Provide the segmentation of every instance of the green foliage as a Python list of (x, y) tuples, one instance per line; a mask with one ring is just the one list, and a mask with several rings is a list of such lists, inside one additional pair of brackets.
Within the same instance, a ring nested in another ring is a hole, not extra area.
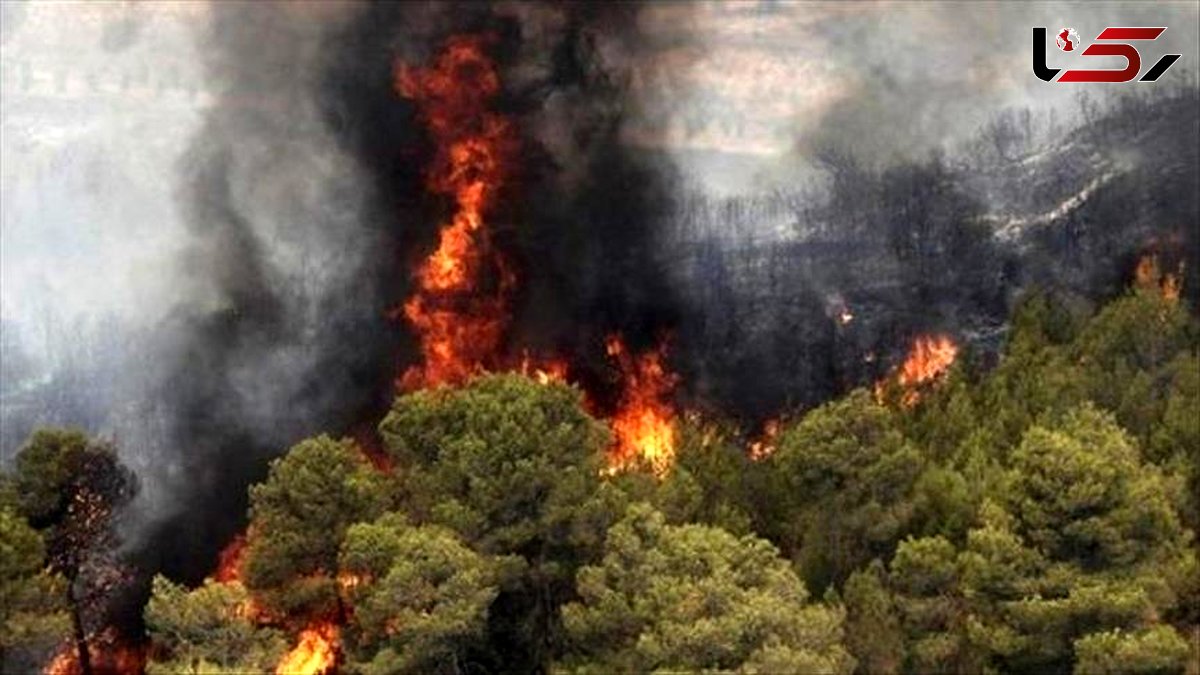
[(776, 451), (764, 463), (774, 473), (776, 487), (772, 494), (777, 511), (771, 522), (773, 537), (786, 552), (797, 558), (806, 582), (816, 589), (843, 582), (853, 571), (877, 557), (889, 557), (896, 542), (909, 530), (914, 513), (913, 487), (925, 464), (918, 450), (905, 439), (891, 410), (877, 404), (867, 391), (857, 390), (848, 396), (815, 409), (779, 434)]
[(157, 575), (152, 583), (152, 594), (144, 612), (148, 635), (155, 646), (147, 669), (148, 673), (209, 673), (262, 672), (269, 671), (286, 651), (287, 644), (281, 631), (261, 625), (254, 619), (249, 594), (239, 582), (219, 583), (209, 580), (202, 586), (190, 591)]
[(1154, 383), (1160, 370), (1166, 366), (1179, 354), (1195, 347), (1197, 325), (1182, 303), (1165, 298), (1155, 287), (1134, 290), (1103, 308), (1084, 328), (1071, 349), (1072, 358), (1081, 365), (1087, 379), (1089, 393), (1097, 403), (1117, 414), (1122, 424), (1139, 438), (1158, 417), (1162, 390)]
[(21, 513), (36, 526), (43, 527), (61, 519), (66, 512), (71, 492), (69, 488), (83, 456), (89, 452), (104, 452), (105, 448), (92, 445), (86, 435), (76, 430), (54, 429), (40, 429), (35, 431), (17, 455), (15, 484)]
[(917, 524), (916, 531), (928, 535), (940, 535), (959, 542), (975, 518), (981, 491), (980, 483), (969, 480), (964, 473), (944, 465), (930, 464), (919, 477), (914, 487), (913, 498), (914, 519)]
[[(68, 623), (78, 650), (85, 641), (85, 632), (99, 628), (115, 585), (125, 573), (117, 552), (120, 543), (115, 525), (117, 512), (134, 498), (137, 488), (136, 478), (119, 460), (112, 445), (92, 440), (77, 431), (46, 429), (35, 431), (16, 455), (14, 475), (4, 477), (0, 498), (11, 516), (5, 526), (14, 538), (14, 547), (22, 552), (13, 569), (28, 569), (34, 556), (40, 550), (36, 574), (19, 574), (7, 591), (13, 593), (12, 640), (43, 642), (51, 635), (61, 635), (62, 627)], [(20, 534), (24, 521), (37, 531), (39, 549), (29, 548), (30, 537)], [(48, 593), (61, 592), (61, 602), (50, 601)], [(59, 608), (65, 608), (70, 621), (64, 622)], [(3, 653), (2, 665), (9, 667), (9, 656)]]
[(45, 531), (48, 564), (74, 582), (82, 566), (89, 558), (94, 561), (112, 551), (117, 543), (112, 521), (116, 510), (129, 502), (137, 491), (137, 479), (118, 459), (114, 448), (109, 444), (91, 440), (77, 430), (44, 429), (35, 431), (17, 454), (15, 475), (13, 481), (19, 510), (34, 528)]
[(1183, 480), (1184, 487), (1180, 495), (1180, 509), (1186, 523), (1195, 531), (1200, 527), (1200, 413), (1200, 355), (1195, 350), (1179, 355), (1167, 365), (1164, 376), (1168, 383), (1160, 423), (1150, 428), (1146, 456)]
[(389, 500), (385, 478), (375, 470), (349, 439), (333, 440), (325, 435), (296, 444), (286, 455), (272, 462), (267, 481), (251, 488), (251, 523), (244, 567), (246, 585), (271, 607), (287, 613), (330, 610), (337, 600), (336, 574), (338, 553), (346, 530), (351, 524), (376, 518), (386, 509)]
[(1088, 405), (1068, 412), (1053, 428), (1034, 426), (1027, 433), (1012, 457), (1012, 488), (1010, 504), (1021, 525), (1021, 535), (1053, 559), (1073, 563), (1090, 570), (1134, 565), (1157, 555), (1164, 546), (1168, 555), (1175, 553), (1183, 546), (1184, 532), (1159, 469), (1142, 463), (1132, 439), (1117, 425), (1113, 417)]
[(886, 573), (882, 564), (877, 560), (863, 570), (854, 572), (846, 582), (843, 593), (846, 607), (846, 646), (857, 661), (859, 672), (884, 674), (900, 672), (904, 656), (904, 645), (899, 618), (892, 595), (886, 586)]
[[(465, 388), (422, 391), (400, 397), (379, 429), (402, 474), (408, 507), (419, 521), (437, 523), (452, 528), (483, 552), (555, 558), (579, 543), (598, 544), (597, 536), (584, 530), (595, 495), (601, 488), (599, 477), (608, 436), (603, 428), (582, 410), (579, 391), (562, 385), (544, 385), (513, 375), (484, 376)], [(590, 542), (575, 542), (580, 535)]]
[[(903, 412), (900, 427), (930, 463), (914, 486), (914, 534), (924, 535), (899, 545), (884, 584), (902, 622), (906, 668), (916, 671), (1069, 670), (1076, 661), (1073, 645), (1091, 635), (1121, 630), (1123, 645), (1134, 650), (1134, 634), (1167, 635), (1164, 620), (1192, 627), (1200, 618), (1200, 578), (1190, 529), (1197, 525), (1200, 449), (1200, 364), (1197, 323), (1183, 305), (1148, 288), (1132, 290), (1088, 319), (1046, 294), (1030, 294), (1017, 309), (1000, 363), (985, 373), (959, 369), (915, 409)], [(856, 576), (849, 622), (864, 621), (855, 606), (886, 606), (881, 593), (867, 593), (869, 578)], [(868, 659), (874, 643), (854, 647)]]
[(1007, 346), (1007, 355), (1012, 356), (1038, 352), (1050, 347), (1070, 344), (1077, 336), (1082, 326), (1081, 317), (1060, 298), (1045, 292), (1034, 289), (1019, 300), (1010, 323), (1012, 338)]
[(1094, 633), (1075, 641), (1076, 662), (1074, 672), (1080, 675), (1104, 675), (1158, 673), (1183, 673), (1190, 650), (1187, 643), (1172, 627), (1160, 625), (1134, 632), (1123, 632), (1119, 629), (1101, 633)]
[(10, 508), (0, 508), (0, 664), (6, 663), (8, 653), (19, 651), (34, 654), (42, 654), (66, 638), (70, 630), (70, 621), (65, 602), (65, 581), (61, 576), (44, 570), (45, 551), (41, 536), (23, 518)]
[[(45, 532), (47, 563), (75, 584), (85, 563), (113, 566), (111, 561), (103, 561), (117, 546), (116, 533), (112, 525), (116, 510), (129, 502), (137, 491), (137, 479), (118, 459), (114, 448), (108, 444), (91, 440), (76, 430), (44, 429), (35, 431), (17, 454), (15, 475), (12, 479), (19, 509), (33, 527)], [(79, 581), (85, 587), (94, 586), (97, 582), (91, 578)], [(76, 594), (91, 592), (94, 588), (72, 590)]]
[(1149, 629), (1175, 605), (1187, 578), (1195, 574), (1195, 557), (1190, 548), (1191, 536), (1179, 523), (1160, 470), (1141, 461), (1134, 444), (1109, 415), (1086, 405), (1061, 415), (1053, 428), (1032, 426), (1011, 456), (1011, 474), (1006, 491), (996, 501), (986, 500), (962, 547), (938, 536), (904, 541), (891, 562), (889, 582), (905, 628), (909, 667), (915, 671), (1068, 670), (1073, 657), (1072, 643), (1099, 631)]
[(575, 569), (598, 556), (608, 526), (618, 518), (626, 499), (621, 491), (601, 478), (608, 437), (605, 428), (584, 412), (579, 390), (560, 384), (543, 385), (518, 375), (491, 375), (478, 378), (462, 389), (437, 388), (400, 397), (379, 427), (385, 444), (396, 461), (406, 511), (416, 523), (444, 525), (480, 554), (522, 557), (527, 563), (524, 574), (510, 583), (499, 596), (488, 631), (499, 670), (530, 670), (545, 666), (557, 640), (558, 608), (571, 594)]
[(1083, 380), (1062, 347), (1045, 336), (1046, 327), (1031, 322), (1026, 324), (1019, 323), (1014, 327), (1007, 350), (1001, 362), (982, 384), (976, 394), (979, 426), (970, 433), (997, 459), (1004, 460), (1006, 452), (1017, 443), (1026, 429), (1044, 415), (1083, 402), (1087, 396)]
[(488, 609), (498, 592), (498, 583), (504, 566), (497, 560), (470, 550), (452, 531), (436, 526), (413, 527), (400, 514), (389, 514), (374, 523), (353, 525), (349, 530), (341, 554), (342, 571), (354, 609), (348, 634), (352, 653), (363, 659), (352, 664), (355, 670), (365, 673), (459, 673), (470, 650), (482, 648)]
[(610, 530), (601, 565), (581, 568), (578, 579), (579, 602), (568, 605), (563, 612), (572, 647), (560, 668), (580, 672), (719, 671), (758, 672), (850, 672), (854, 662), (842, 646), (842, 612), (810, 603), (803, 584), (770, 543), (751, 536), (739, 538), (721, 530), (699, 525), (670, 526), (661, 514), (644, 504), (631, 507), (625, 518)]

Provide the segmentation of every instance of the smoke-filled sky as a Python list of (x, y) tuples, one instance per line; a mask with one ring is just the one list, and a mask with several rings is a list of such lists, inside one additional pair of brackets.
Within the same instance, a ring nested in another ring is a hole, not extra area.
[[(176, 448), (182, 426), (201, 435), (212, 418), (221, 420), (227, 455), (255, 445), (277, 447), (339, 406), (379, 348), (369, 331), (400, 331), (379, 318), (382, 234), (399, 216), (379, 214), (396, 196), (381, 194), (380, 171), (404, 168), (403, 148), (377, 148), (403, 139), (374, 137), (348, 125), (388, 121), (393, 113), (337, 99), (361, 93), (356, 82), (339, 89), (336, 73), (356, 73), (367, 64), (347, 61), (369, 45), (427, 58), (432, 36), (457, 19), (445, 3), (407, 7), (393, 35), (371, 35), (361, 3), (5, 2), (0, 7), (0, 310), (4, 347), (0, 409), (4, 464), (15, 450), (10, 433), (16, 415), (28, 416), (26, 390), (106, 359), (119, 363), (88, 386), (140, 404), (121, 410), (95, 410), (95, 401), (72, 403), (83, 417), (33, 415), (38, 422), (77, 423), (118, 437), (132, 464), (152, 476), (146, 492), (156, 509), (184, 484), (220, 482), (221, 473), (205, 478), (204, 450)], [(618, 134), (597, 137), (669, 161), (687, 188), (722, 196), (764, 193), (809, 179), (812, 154), (834, 145), (877, 165), (953, 147), (1006, 107), (1068, 111), (1083, 88), (1038, 81), (1030, 71), (1031, 26), (1072, 27), (1086, 40), (1108, 25), (1166, 25), (1166, 35), (1142, 51), (1149, 63), (1167, 51), (1184, 55), (1166, 79), (1197, 69), (1199, 3), (888, 3), (678, 2), (626, 6), (597, 20), (588, 7), (499, 2), (492, 13), (512, 19), (523, 45), (506, 72), (557, 89), (555, 95), (525, 96), (545, 110), (523, 114), (556, 166), (571, 175), (586, 131), (580, 112), (619, 122)], [(576, 57), (537, 57), (540, 48), (554, 53), (577, 21), (596, 31), (590, 59), (617, 81), (607, 109)], [(388, 54), (380, 53), (379, 90), (388, 93)], [(1049, 48), (1051, 66), (1067, 66), (1076, 58)], [(330, 360), (321, 353), (357, 346), (362, 352)], [(607, 208), (605, 197), (579, 200)]]

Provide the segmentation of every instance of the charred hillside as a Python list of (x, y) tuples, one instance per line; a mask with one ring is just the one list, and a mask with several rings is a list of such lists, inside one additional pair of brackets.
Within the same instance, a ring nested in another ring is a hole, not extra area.
[[(1166, 269), (1197, 269), (1198, 173), (1197, 89), (1188, 85), (1164, 91), (1119, 97), (1101, 104), (1084, 98), (1070, 122), (1026, 111), (999, 115), (958, 151), (885, 166), (869, 165), (833, 147), (817, 155), (825, 184), (761, 197), (717, 201), (699, 198), (679, 200), (670, 224), (668, 265), (687, 307), (680, 326), (681, 359), (692, 396), (753, 420), (788, 406), (811, 406), (847, 388), (871, 382), (898, 360), (915, 335), (946, 331), (988, 353), (998, 346), (1013, 299), (1032, 286), (1060, 291), (1086, 304), (1114, 296), (1129, 282), (1138, 257), (1149, 252), (1163, 256)], [(1195, 308), (1200, 284), (1184, 282), (1184, 293)]]

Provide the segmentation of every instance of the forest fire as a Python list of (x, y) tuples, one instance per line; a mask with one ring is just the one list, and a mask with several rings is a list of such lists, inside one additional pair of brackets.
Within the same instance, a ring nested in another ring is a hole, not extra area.
[[(87, 670), (93, 673), (109, 675), (135, 675), (143, 672), (147, 656), (145, 648), (123, 641), (115, 629), (110, 626), (89, 640), (88, 649), (89, 662)], [(43, 669), (43, 675), (82, 675), (86, 672), (80, 663), (79, 651), (75, 642), (69, 641), (63, 643), (50, 661)]]
[[(737, 3), (463, 2), (3, 3), (0, 222), (0, 673), (71, 675), (425, 673), (864, 672), (1200, 672), (1200, 567), (1194, 534), (1200, 531), (1200, 285), (1200, 199), (1200, 81), (1186, 68), (1200, 57), (1196, 5), (1074, 7), (1064, 19), (1049, 0), (1038, 14), (1086, 28), (1123, 14), (1162, 33), (1140, 87), (1097, 87), (1076, 98), (1033, 89), (1048, 60), (1076, 59), (1089, 34), (1033, 27), (1034, 73), (1029, 72), (1030, 7), (996, 7), (979, 23), (968, 3), (770, 3), (768, 12)], [(950, 55), (972, 67), (929, 72)]]
[[(456, 385), (490, 369), (513, 369), (544, 384), (567, 381), (569, 365), (565, 359), (536, 357), (524, 351), (518, 360), (505, 360), (499, 351), (508, 321), (508, 295), (516, 281), (499, 252), (492, 248), (485, 218), (508, 174), (506, 163), (515, 147), (515, 138), (506, 120), (488, 110), (488, 101), (500, 90), (496, 70), (484, 53), (487, 37), (457, 36), (450, 38), (433, 66), (425, 70), (398, 65), (395, 74), (395, 87), (402, 96), (413, 100), (436, 145), (434, 161), (426, 176), (426, 187), (433, 193), (454, 198), (455, 213), (440, 229), (437, 247), (415, 271), (416, 289), (401, 310), (418, 336), (422, 361), (406, 370), (397, 383), (401, 392), (446, 384)], [(674, 412), (667, 399), (678, 378), (665, 368), (665, 345), (641, 355), (631, 355), (618, 335), (607, 340), (606, 351), (619, 367), (621, 394), (611, 424), (617, 440), (612, 451), (613, 470), (643, 462), (659, 475), (668, 469), (675, 452)], [(339, 624), (326, 617), (309, 624), (299, 635), (295, 646), (276, 666), (277, 675), (330, 672), (338, 656)], [(219, 582), (238, 582), (247, 538), (243, 533), (230, 542), (221, 553), (213, 579)], [(376, 459), (383, 454), (365, 433), (356, 434), (361, 449), (381, 472), (390, 470), (390, 464)], [(357, 575), (340, 575), (337, 580), (342, 591), (351, 590), (365, 580)], [(265, 615), (250, 608), (247, 617), (262, 621)]]
[(247, 542), (247, 533), (241, 533), (234, 537), (219, 554), (218, 561), (218, 567), (212, 576), (215, 581), (222, 583), (241, 581), (241, 565)]
[(487, 366), (495, 357), (508, 321), (507, 294), (515, 281), (497, 252), (492, 250), (484, 217), (507, 176), (507, 166), (516, 142), (510, 123), (487, 107), (501, 87), (496, 69), (485, 53), (487, 38), (478, 35), (451, 36), (432, 68), (420, 69), (398, 64), (395, 73), (395, 87), (401, 95), (414, 101), (436, 145), (434, 161), (427, 173), (427, 189), (436, 194), (452, 196), (456, 205), (453, 217), (440, 229), (437, 249), (427, 257), (415, 274), (417, 289), (402, 308), (403, 315), (418, 334), (423, 363), (406, 370), (399, 383), (403, 391), (445, 383), (460, 383)]
[(43, 675), (75, 675), (81, 671), (78, 658), (78, 651), (73, 643), (68, 642), (63, 644), (43, 670)]
[[(474, 375), (496, 365), (500, 344), (508, 322), (508, 294), (516, 280), (498, 252), (493, 249), (484, 219), (507, 175), (507, 164), (516, 142), (508, 121), (488, 110), (489, 101), (501, 88), (495, 68), (485, 54), (486, 36), (451, 36), (433, 66), (427, 69), (396, 65), (394, 87), (400, 95), (413, 101), (436, 146), (433, 161), (426, 173), (426, 187), (431, 193), (454, 198), (454, 215), (440, 228), (436, 249), (428, 255), (415, 272), (416, 290), (399, 311), (418, 335), (422, 362), (407, 369), (396, 384), (405, 391), (444, 384), (461, 384)], [(296, 645), (276, 666), (277, 675), (316, 675), (332, 671), (337, 660), (339, 627), (332, 619), (315, 620), (300, 632)], [(215, 581), (240, 581), (239, 564), (247, 541), (243, 534), (232, 541), (221, 554)], [(535, 364), (526, 356), (520, 368), (544, 381), (562, 380), (566, 373), (565, 363)], [(357, 444), (378, 471), (391, 471), (390, 459), (376, 447), (372, 435), (360, 432)], [(339, 577), (338, 581), (347, 591), (362, 580), (356, 577)], [(250, 616), (262, 617), (251, 609)]]
[(881, 402), (885, 399), (888, 385), (893, 381), (901, 390), (900, 403), (908, 408), (914, 405), (920, 400), (920, 389), (923, 384), (939, 379), (950, 367), (956, 359), (959, 349), (958, 345), (947, 335), (923, 335), (916, 338), (905, 361), (889, 376), (875, 385), (875, 397)]
[(1169, 302), (1178, 301), (1181, 292), (1183, 271), (1181, 263), (1180, 270), (1176, 273), (1162, 272), (1157, 255), (1142, 255), (1135, 269), (1134, 283), (1137, 288), (1150, 289), (1157, 288), (1162, 297)]
[(774, 418), (765, 422), (761, 435), (755, 440), (751, 442), (748, 448), (748, 454), (751, 460), (758, 461), (769, 457), (775, 450), (777, 438), (782, 428), (782, 423), (780, 418)]
[(565, 360), (553, 359), (536, 360), (527, 353), (522, 356), (519, 370), (522, 374), (535, 380), (542, 384), (549, 384), (555, 382), (566, 382), (569, 370), (569, 365)]
[[(223, 548), (218, 557), (218, 566), (211, 576), (216, 583), (234, 583), (241, 584), (243, 580), (242, 567), (248, 544), (249, 530), (238, 534)], [(267, 615), (262, 606), (252, 596), (237, 607), (235, 613), (244, 618), (255, 621), (262, 621), (266, 619)]]
[(336, 579), (340, 590), (344, 592), (352, 591), (370, 580), (370, 576), (363, 574), (359, 574), (343, 571), (337, 575)]
[(310, 625), (301, 631), (297, 645), (281, 660), (276, 668), (276, 675), (318, 675), (331, 672), (336, 660), (336, 646), (339, 631), (336, 625), (330, 622), (319, 622)]
[(643, 462), (649, 465), (654, 473), (660, 476), (668, 470), (675, 456), (675, 412), (669, 401), (669, 396), (679, 378), (665, 367), (665, 342), (655, 349), (636, 356), (629, 353), (620, 336), (610, 335), (606, 342), (607, 355), (615, 361), (621, 372), (622, 391), (616, 412), (609, 423), (616, 438), (610, 456), (610, 469), (617, 470)]
[[(457, 208), (451, 220), (440, 229), (438, 248), (427, 257), (416, 272), (417, 290), (403, 306), (403, 313), (418, 335), (423, 363), (408, 369), (398, 382), (402, 391), (443, 384), (461, 384), (473, 375), (501, 365), (498, 352), (508, 321), (508, 295), (516, 281), (501, 254), (492, 249), (484, 216), (508, 177), (517, 139), (508, 121), (487, 107), (501, 87), (496, 69), (485, 53), (489, 38), (473, 34), (450, 37), (432, 68), (419, 69), (400, 64), (396, 70), (396, 91), (417, 104), (421, 117), (437, 146), (426, 184), (431, 193), (453, 196)], [(618, 336), (607, 341), (607, 351), (620, 367), (623, 393), (611, 424), (617, 440), (613, 455), (614, 466), (627, 466), (636, 456), (647, 462), (657, 474), (666, 470), (674, 453), (673, 411), (666, 399), (678, 379), (666, 370), (663, 348), (635, 357), (629, 354)], [(559, 359), (533, 360), (526, 352), (514, 368), (542, 383), (565, 382), (569, 364)]]
[[(3, 116), (3, 293), (0, 297), (0, 568), (0, 674), (331, 673), (942, 672), (988, 668), (1041, 672), (1193, 672), (1196, 656), (1200, 478), (1194, 412), (1200, 369), (1200, 290), (1185, 279), (1200, 265), (1196, 78), (1164, 67), (1197, 60), (1195, 12), (1166, 6), (1132, 13), (1168, 30), (1155, 86), (1096, 89), (1084, 98), (1029, 96), (1024, 60), (1029, 56), (1029, 9), (991, 11), (985, 26), (956, 5), (772, 3), (768, 12), (726, 3), (380, 2), (268, 3), (200, 1), (188, 3), (5, 3), (3, 86), (19, 99)], [(984, 69), (928, 79), (948, 51)], [(1052, 48), (1034, 27), (1035, 72)], [(1070, 12), (1085, 27), (1118, 10)], [(879, 59), (880, 45), (903, 44), (907, 58)], [(704, 644), (680, 637), (699, 624)]]

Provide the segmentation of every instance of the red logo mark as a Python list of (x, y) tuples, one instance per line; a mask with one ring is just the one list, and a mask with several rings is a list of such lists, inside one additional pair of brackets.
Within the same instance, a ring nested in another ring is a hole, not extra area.
[[(1119, 56), (1126, 60), (1126, 66), (1121, 69), (1067, 69), (1056, 82), (1101, 83), (1120, 83), (1135, 80), (1141, 69), (1141, 56), (1137, 48), (1130, 44), (1116, 41), (1154, 41), (1165, 31), (1167, 27), (1108, 27), (1097, 36), (1096, 41), (1108, 41), (1108, 43), (1093, 43), (1081, 52), (1081, 56)], [(1045, 52), (1046, 28), (1034, 27), (1033, 69), (1036, 76), (1045, 81), (1052, 82), (1061, 69), (1047, 68)], [(1180, 58), (1180, 54), (1167, 54), (1162, 57), (1140, 78), (1140, 82), (1151, 82), (1156, 80)], [(1075, 50), (1080, 43), (1074, 29), (1066, 28), (1056, 35), (1056, 44), (1062, 51), (1069, 52)]]

